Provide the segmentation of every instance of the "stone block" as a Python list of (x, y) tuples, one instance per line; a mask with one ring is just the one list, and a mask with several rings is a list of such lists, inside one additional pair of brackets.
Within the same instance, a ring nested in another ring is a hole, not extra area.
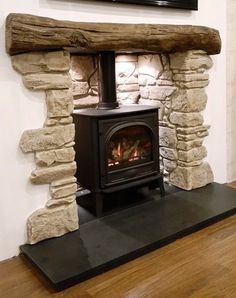
[(173, 86), (174, 85), (173, 81), (165, 80), (160, 80), (160, 79), (156, 81), (157, 85), (160, 86)]
[(13, 68), (22, 74), (38, 73), (43, 72), (65, 72), (69, 71), (70, 67), (70, 56), (69, 52), (61, 51), (54, 52), (35, 52), (25, 53), (17, 55), (11, 57), (12, 63)]
[(193, 162), (195, 161), (204, 159), (207, 155), (207, 151), (205, 147), (203, 146), (199, 147), (198, 147), (188, 150), (189, 151), (185, 151), (179, 150), (178, 153), (178, 159), (185, 162)]
[(204, 51), (200, 50), (193, 50), (195, 51), (190, 51), (174, 53), (169, 55), (170, 59), (170, 67), (171, 69), (186, 70), (209, 69), (211, 68), (213, 64), (212, 60)]
[(61, 149), (44, 151), (36, 152), (36, 156), (35, 161), (36, 159), (36, 165), (40, 167), (47, 167), (56, 164), (65, 163), (74, 161), (75, 155), (75, 153), (74, 148), (70, 147), (72, 148), (63, 148)]
[(68, 117), (64, 117), (59, 120), (59, 124), (63, 125), (67, 125), (72, 123), (73, 122), (73, 118), (70, 116)]
[(123, 103), (124, 104), (136, 104), (138, 101), (140, 96), (140, 92), (138, 91), (134, 92), (124, 92), (120, 93), (122, 92), (117, 93), (117, 97), (118, 101)]
[(68, 163), (54, 166), (45, 168), (41, 168), (37, 169), (31, 173), (30, 179), (33, 184), (48, 184), (56, 180), (59, 180), (64, 178), (69, 177), (74, 175), (76, 171), (76, 162), (70, 162), (72, 163)]
[(70, 74), (73, 80), (82, 81), (88, 81), (88, 80), (95, 71), (95, 66), (94, 61), (92, 56), (72, 55), (71, 56), (71, 65)]
[(193, 89), (196, 88), (204, 88), (209, 85), (209, 81), (207, 80), (205, 81), (201, 81), (185, 82), (176, 82), (176, 85), (181, 88)]
[(173, 75), (173, 80), (176, 81), (188, 82), (199, 81), (208, 81), (209, 79), (209, 74), (199, 73), (191, 73), (193, 74), (185, 73), (180, 73), (182, 74), (177, 74)]
[(166, 86), (149, 86), (149, 99), (164, 101), (165, 100), (172, 95), (177, 88), (176, 87)]
[(68, 73), (60, 73), (62, 74), (54, 73), (39, 73), (35, 74), (29, 74), (23, 75), (23, 82), (26, 88), (28, 88), (36, 91), (39, 90), (62, 89), (66, 89), (71, 87), (72, 83), (72, 82), (71, 78)]
[(75, 130), (74, 124), (68, 124), (70, 125), (43, 128), (30, 130), (25, 131), (22, 136), (20, 142), (20, 147), (24, 153), (28, 152), (55, 149), (73, 141), (74, 140)]
[(198, 132), (196, 133), (197, 137), (202, 138), (203, 138), (209, 135), (209, 132), (207, 131), (201, 131), (203, 132)]
[(96, 70), (89, 78), (88, 80), (89, 84), (91, 87), (96, 86), (98, 86), (98, 73)]
[(211, 169), (208, 163), (202, 163), (201, 165), (193, 167), (182, 167), (178, 166), (170, 175), (170, 183), (176, 186), (185, 190), (189, 190), (194, 189), (205, 186), (206, 185), (213, 182), (213, 174)]
[(51, 184), (50, 191), (51, 195), (53, 199), (58, 199), (66, 197), (73, 195), (74, 195), (77, 190), (77, 185), (76, 183), (72, 183), (74, 184), (70, 184), (61, 186), (53, 187)]
[(177, 154), (177, 150), (170, 148), (164, 147), (160, 147), (160, 153), (161, 157), (162, 157), (169, 160), (177, 160), (178, 156)]
[(34, 244), (40, 241), (51, 238), (61, 236), (69, 232), (75, 231), (79, 228), (77, 208), (77, 205), (74, 199), (73, 203), (63, 205), (58, 207), (50, 208), (43, 208), (36, 211), (28, 218), (27, 223), (27, 228), (28, 244)]
[(178, 141), (182, 141), (186, 142), (193, 141), (197, 138), (196, 134), (187, 134), (189, 135), (181, 134), (177, 134), (177, 137)]
[(161, 61), (160, 55), (156, 54), (155, 55), (149, 54), (151, 55), (139, 55), (138, 58), (138, 68), (139, 74), (149, 75), (150, 76), (156, 79), (161, 75), (163, 71), (163, 67)]
[(159, 121), (159, 126), (168, 127), (174, 129), (176, 128), (175, 125), (172, 124), (168, 122), (163, 121)]
[(167, 54), (160, 54), (160, 56), (162, 63), (164, 71), (168, 71), (170, 70), (169, 55)]
[(196, 139), (192, 141), (178, 141), (177, 145), (177, 149), (183, 150), (185, 151), (193, 149), (193, 148), (202, 146), (203, 140), (204, 139)]
[(72, 83), (72, 93), (75, 98), (78, 97), (84, 96), (88, 94), (89, 90), (89, 85), (87, 81), (86, 82), (76, 81), (73, 80)]
[(58, 117), (66, 117), (70, 115), (73, 111), (74, 104), (73, 101), (73, 97), (71, 89), (65, 89), (63, 90), (50, 90), (46, 91), (47, 114), (49, 118)]
[(165, 106), (164, 111), (164, 116), (168, 118), (169, 114), (170, 116), (171, 110), (172, 109), (170, 109)]
[(98, 104), (99, 100), (98, 96), (94, 96), (88, 95), (88, 96), (77, 99), (74, 100), (74, 108), (77, 109), (85, 108), (90, 107), (94, 107)]
[(163, 164), (165, 169), (168, 173), (173, 171), (177, 166), (177, 162), (172, 160), (170, 160), (163, 158)]
[(173, 80), (173, 74), (171, 70), (167, 70), (163, 72), (159, 78), (160, 80), (164, 80), (171, 81)]
[(76, 197), (75, 195), (72, 195), (70, 196), (58, 199), (51, 199), (47, 201), (46, 206), (46, 207), (50, 208), (64, 205), (69, 204), (70, 204), (74, 201)]
[(48, 127), (58, 125), (64, 125), (71, 124), (73, 121), (73, 119), (70, 115), (70, 117), (54, 118), (47, 118), (43, 125), (44, 127)]
[(91, 86), (89, 89), (88, 94), (92, 96), (99, 96), (99, 91), (98, 86)]
[(204, 110), (206, 106), (207, 100), (207, 96), (204, 90), (205, 89), (186, 89), (182, 90), (179, 90), (173, 94), (172, 99), (171, 97), (172, 103), (172, 109), (176, 111), (183, 112), (199, 112)]
[(156, 78), (146, 74), (139, 74), (138, 79), (138, 84), (141, 86), (146, 86), (150, 85), (151, 86), (156, 85)]
[(77, 181), (76, 177), (72, 176), (72, 177), (63, 178), (58, 180), (53, 181), (51, 184), (52, 187), (63, 186), (63, 185), (72, 184), (76, 182)]
[(150, 98), (149, 97), (149, 88), (147, 87), (141, 87), (140, 85), (140, 94), (141, 98), (146, 99)]
[(155, 100), (153, 100), (142, 98), (139, 99), (139, 104), (142, 105), (148, 105), (157, 107), (162, 108), (164, 108), (164, 106), (162, 102)]
[(55, 118), (47, 118), (44, 123), (44, 127), (49, 127), (53, 126), (58, 125), (58, 122), (59, 120)]
[(184, 167), (193, 167), (201, 165), (203, 162), (202, 160), (198, 160), (190, 162), (186, 162), (178, 160), (177, 164), (179, 165), (177, 166)]
[(202, 69), (190, 70), (178, 70), (174, 69), (172, 70), (173, 74), (191, 74), (202, 73), (206, 71), (204, 70), (201, 72), (200, 70)]
[(120, 77), (116, 78), (116, 83), (119, 84), (127, 84), (125, 85), (134, 84), (138, 84), (138, 76), (135, 71), (134, 74), (129, 77), (125, 78), (126, 77)]
[(124, 85), (120, 85), (117, 87), (117, 91), (120, 92), (130, 92), (139, 91), (139, 85), (137, 84), (132, 84), (126, 85), (125, 83)]
[(167, 128), (169, 127), (164, 127), (160, 126), (159, 129), (159, 142), (160, 146), (162, 146), (172, 148), (176, 148), (177, 142), (176, 132), (175, 129)]
[(119, 62), (121, 63), (116, 63), (116, 80), (117, 84), (124, 84), (129, 79), (127, 78), (133, 77), (134, 74), (137, 66), (137, 63), (135, 62)]
[(174, 124), (178, 125), (182, 127), (189, 127), (202, 125), (204, 121), (203, 117), (200, 113), (196, 112), (192, 113), (172, 112), (170, 115), (169, 119), (172, 124)]
[(65, 148), (69, 148), (74, 146), (75, 144), (74, 140), (73, 142), (66, 143), (64, 146)]
[(186, 128), (182, 127), (177, 127), (177, 133), (184, 134), (191, 134), (195, 133), (208, 131), (208, 130), (210, 127), (210, 125), (199, 125), (201, 126), (191, 127)]

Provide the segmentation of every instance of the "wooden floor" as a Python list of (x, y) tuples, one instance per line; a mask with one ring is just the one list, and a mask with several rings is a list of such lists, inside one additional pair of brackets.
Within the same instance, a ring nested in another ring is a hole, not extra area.
[[(59, 293), (54, 292), (44, 281), (35, 269), (21, 257), (17, 257), (0, 263), (0, 298), (20, 298), (37, 297), (41, 298), (52, 297), (71, 297), (75, 298), (80, 297), (89, 298), (93, 297), (110, 298), (123, 297), (128, 298), (155, 297), (166, 298), (164, 297), (177, 298), (191, 297), (198, 298), (236, 297), (236, 215), (234, 215), (198, 232), (176, 241), (164, 247), (119, 267)], [(236, 182), (230, 186), (236, 188)]]

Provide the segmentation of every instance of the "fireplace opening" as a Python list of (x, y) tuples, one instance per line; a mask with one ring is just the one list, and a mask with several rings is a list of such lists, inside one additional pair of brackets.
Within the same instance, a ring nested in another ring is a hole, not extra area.
[(75, 143), (76, 159), (78, 167), (76, 176), (80, 185), (91, 192), (94, 198), (95, 212), (98, 217), (102, 216), (103, 212), (103, 200), (106, 195), (123, 190), (145, 186), (154, 187), (160, 187), (162, 195), (164, 192), (163, 179), (160, 172), (159, 159), (158, 109), (157, 107), (146, 106), (142, 105), (129, 105), (119, 106), (116, 97), (115, 54), (113, 51), (98, 52), (99, 95), (99, 102), (97, 108), (91, 108), (75, 110), (73, 116), (76, 130), (75, 137)]

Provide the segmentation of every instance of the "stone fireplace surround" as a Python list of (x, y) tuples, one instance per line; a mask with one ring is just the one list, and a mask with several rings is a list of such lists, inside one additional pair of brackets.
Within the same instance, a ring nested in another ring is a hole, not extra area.
[[(147, 36), (145, 31), (148, 25), (140, 25), (141, 37), (132, 25), (128, 25), (127, 35), (122, 24), (114, 25), (115, 29), (103, 32), (107, 24), (91, 24), (58, 21), (29, 15), (10, 14), (7, 19), (6, 30), (6, 40), (7, 50), (11, 57), (13, 67), (22, 74), (24, 85), (33, 91), (42, 90), (46, 92), (47, 118), (42, 128), (24, 131), (19, 145), (24, 152), (34, 152), (36, 168), (31, 174), (30, 179), (33, 184), (49, 184), (51, 197), (44, 208), (36, 211), (28, 218), (27, 225), (28, 243), (33, 244), (48, 238), (60, 236), (68, 232), (78, 229), (78, 219), (75, 195), (77, 188), (75, 175), (76, 168), (74, 146), (74, 128), (71, 115), (73, 109), (95, 105), (98, 100), (98, 88), (94, 52), (101, 49), (118, 50), (116, 65), (117, 71), (117, 95), (120, 104), (150, 104), (160, 107), (160, 152), (164, 175), (167, 181), (181, 188), (188, 190), (203, 186), (213, 181), (213, 175), (209, 164), (203, 161), (207, 153), (202, 141), (208, 134), (209, 125), (205, 125), (201, 112), (205, 109), (207, 98), (204, 88), (209, 84), (209, 78), (205, 72), (213, 65), (209, 54), (217, 54), (220, 50), (220, 40), (217, 31), (206, 27), (188, 26), (152, 25)], [(71, 29), (72, 23), (78, 30), (74, 30), (69, 44), (67, 32), (62, 34), (59, 28)], [(90, 39), (85, 34), (86, 28), (80, 27), (87, 25), (97, 28), (88, 31), (93, 35)], [(124, 33), (124, 43), (116, 38), (119, 33)], [(126, 39), (130, 32), (133, 37), (128, 45)], [(80, 53), (73, 54), (72, 47)], [(44, 39), (37, 37), (38, 31)], [(154, 38), (148, 40), (150, 34)], [(127, 51), (133, 53), (123, 55)], [(42, 32), (38, 29), (42, 26)], [(145, 43), (146, 49), (142, 48)]]

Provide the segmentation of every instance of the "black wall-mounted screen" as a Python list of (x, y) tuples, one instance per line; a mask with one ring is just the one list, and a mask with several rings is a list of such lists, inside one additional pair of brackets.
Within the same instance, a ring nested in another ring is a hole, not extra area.
[(157, 0), (96, 0), (98, 1), (102, 1), (118, 3), (138, 4), (141, 5), (152, 5), (162, 7), (178, 8), (182, 9), (197, 10), (198, 8), (198, 0), (169, 0), (165, 1)]

